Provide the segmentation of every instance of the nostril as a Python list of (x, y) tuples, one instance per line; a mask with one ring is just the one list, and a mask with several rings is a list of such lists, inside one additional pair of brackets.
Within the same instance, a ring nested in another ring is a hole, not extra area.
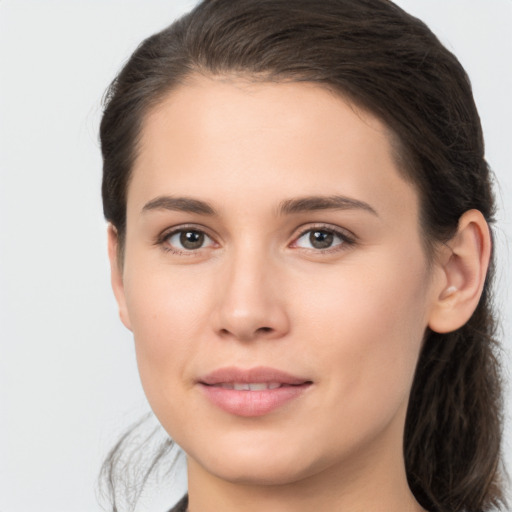
[(246, 330), (242, 328), (236, 329), (231, 330), (226, 328), (223, 328), (218, 331), (220, 336), (224, 338), (233, 336), (238, 339), (247, 341), (255, 339), (259, 337), (266, 337), (277, 331), (273, 328), (264, 326), (259, 328)]

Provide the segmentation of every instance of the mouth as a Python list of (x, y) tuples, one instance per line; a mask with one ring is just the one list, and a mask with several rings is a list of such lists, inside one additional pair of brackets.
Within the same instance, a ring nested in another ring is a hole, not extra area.
[(268, 387), (275, 388), (282, 386), (288, 386), (301, 385), (307, 382), (313, 382), (307, 378), (296, 376), (287, 372), (268, 367), (256, 367), (248, 369), (243, 369), (235, 367), (220, 368), (198, 379), (202, 384), (212, 386), (244, 386), (243, 389), (250, 390), (250, 387), (264, 385)]
[(223, 389), (228, 389), (240, 391), (259, 391), (277, 389), (287, 385), (280, 383), (276, 382), (266, 383), (241, 383), (237, 382), (235, 383), (224, 383), (214, 384), (213, 387), (219, 387)]
[(299, 397), (314, 384), (312, 380), (267, 367), (259, 367), (246, 370), (233, 367), (217, 369), (197, 381), (204, 394), (212, 404), (229, 413), (237, 416), (248, 417), (263, 416), (287, 404), (294, 399)]

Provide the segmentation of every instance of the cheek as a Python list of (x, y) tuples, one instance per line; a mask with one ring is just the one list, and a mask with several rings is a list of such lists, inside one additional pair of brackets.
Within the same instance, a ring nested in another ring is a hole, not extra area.
[[(154, 409), (158, 408), (161, 401), (170, 396), (179, 400), (178, 386), (182, 386), (187, 374), (187, 366), (196, 353), (200, 353), (204, 337), (205, 323), (209, 317), (208, 310), (211, 298), (210, 287), (206, 276), (182, 276), (171, 268), (166, 271), (154, 271), (151, 266), (138, 265), (136, 274), (127, 272), (125, 287), (126, 301), (134, 335), (137, 360), (141, 381), (149, 401)], [(169, 403), (160, 405), (168, 408)]]
[(382, 420), (395, 413), (408, 397), (426, 325), (426, 308), (427, 278), (420, 253), (418, 263), (400, 264), (395, 255), (381, 255), (379, 265), (345, 268), (336, 279), (332, 276), (323, 283), (323, 293), (319, 287), (312, 296), (316, 297), (302, 313), (302, 330), (308, 333), (305, 337), (316, 347), (314, 354), (319, 367), (323, 369), (322, 378), (327, 385), (326, 404), (340, 404), (336, 411), (344, 422), (347, 417), (358, 418), (370, 426), (378, 416)]

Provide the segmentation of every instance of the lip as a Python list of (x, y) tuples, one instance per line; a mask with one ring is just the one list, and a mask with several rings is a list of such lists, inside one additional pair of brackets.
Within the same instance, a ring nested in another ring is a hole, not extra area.
[[(198, 384), (205, 395), (214, 405), (231, 414), (244, 417), (255, 417), (265, 415), (283, 406), (292, 400), (301, 396), (312, 384), (311, 379), (293, 375), (283, 371), (268, 367), (258, 367), (247, 369), (232, 367), (218, 369), (198, 379)], [(230, 389), (229, 385), (240, 384), (270, 384), (273, 389), (244, 390)], [(279, 383), (279, 387), (274, 386)]]

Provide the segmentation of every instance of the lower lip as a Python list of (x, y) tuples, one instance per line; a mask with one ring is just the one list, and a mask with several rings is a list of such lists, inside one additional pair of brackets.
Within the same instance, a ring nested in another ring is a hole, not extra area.
[(256, 391), (227, 389), (209, 385), (201, 384), (204, 393), (210, 401), (221, 409), (231, 414), (244, 417), (255, 417), (265, 415), (281, 407), (287, 403), (303, 394), (312, 384), (306, 383), (301, 385), (290, 385), (274, 389), (260, 390)]

